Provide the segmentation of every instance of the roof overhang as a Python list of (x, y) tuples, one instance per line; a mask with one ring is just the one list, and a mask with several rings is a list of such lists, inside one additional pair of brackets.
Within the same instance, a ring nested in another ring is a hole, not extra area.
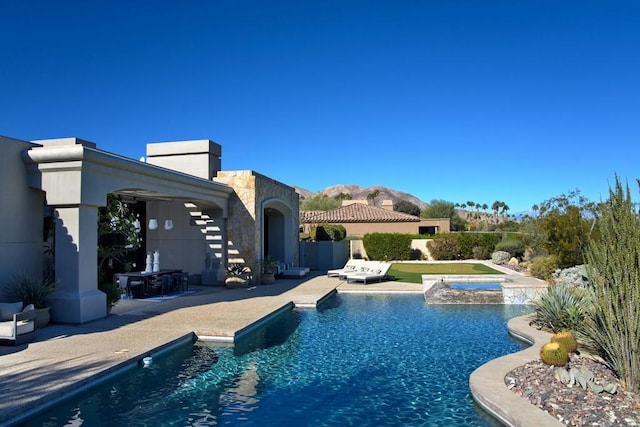
[(110, 153), (94, 148), (78, 144), (62, 146), (42, 146), (31, 148), (24, 153), (24, 160), (29, 171), (29, 186), (46, 192), (47, 203), (51, 205), (84, 205), (105, 206), (107, 193), (114, 192), (143, 201), (160, 200), (181, 200), (192, 203), (203, 209), (219, 209), (223, 211), (223, 218), (227, 216), (229, 196), (233, 193), (233, 189), (227, 185), (193, 176)]

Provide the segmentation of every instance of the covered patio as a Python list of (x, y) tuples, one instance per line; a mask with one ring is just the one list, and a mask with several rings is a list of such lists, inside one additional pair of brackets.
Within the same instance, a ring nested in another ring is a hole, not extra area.
[[(106, 316), (105, 294), (98, 290), (97, 276), (97, 234), (98, 208), (105, 205), (107, 193), (115, 193), (129, 202), (141, 206), (144, 239), (143, 246), (147, 252), (157, 251), (161, 254), (163, 267), (199, 272), (205, 268), (207, 259), (216, 259), (219, 265), (226, 264), (226, 245), (228, 201), (233, 189), (224, 184), (123, 157), (97, 149), (94, 143), (75, 138), (34, 141), (37, 145), (23, 153), (30, 187), (44, 192), (46, 205), (53, 208), (55, 224), (55, 269), (58, 286), (50, 301), (53, 321), (61, 323), (83, 323)], [(153, 218), (161, 225), (150, 229), (147, 225)], [(169, 219), (172, 225), (169, 230), (162, 225)]]

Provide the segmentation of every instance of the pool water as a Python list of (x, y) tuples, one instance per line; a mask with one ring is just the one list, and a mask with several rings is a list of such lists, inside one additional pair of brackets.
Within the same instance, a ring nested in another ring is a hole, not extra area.
[(25, 422), (25, 426), (203, 426), (225, 425), (262, 426), (496, 426), (500, 425), (474, 403), (469, 390), (468, 377), (477, 367), (496, 357), (521, 350), (525, 345), (509, 337), (506, 327), (507, 319), (530, 312), (529, 306), (507, 305), (426, 305), (422, 297), (414, 295), (373, 296), (339, 295), (329, 300), (321, 310), (297, 311), (287, 313), (234, 346), (206, 344), (183, 346), (164, 356), (156, 357), (149, 367), (140, 366), (69, 400)]
[(501, 290), (502, 288), (501, 283), (453, 283), (449, 284), (450, 289), (472, 290), (476, 289), (479, 290)]

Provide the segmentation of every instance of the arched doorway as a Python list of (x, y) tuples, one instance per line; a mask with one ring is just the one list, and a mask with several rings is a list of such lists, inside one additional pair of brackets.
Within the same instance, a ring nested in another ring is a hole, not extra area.
[(283, 264), (295, 265), (297, 250), (296, 251), (298, 225), (294, 223), (294, 218), (293, 211), (282, 199), (274, 199), (264, 200), (262, 208), (262, 247), (260, 258), (266, 257), (267, 255)]

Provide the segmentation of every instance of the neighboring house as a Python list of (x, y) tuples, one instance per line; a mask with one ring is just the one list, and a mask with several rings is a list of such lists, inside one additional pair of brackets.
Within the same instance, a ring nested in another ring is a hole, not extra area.
[(342, 206), (332, 210), (301, 212), (301, 221), (303, 232), (308, 233), (313, 225), (322, 224), (339, 224), (345, 227), (348, 236), (361, 238), (368, 233), (392, 233), (427, 234), (446, 233), (450, 231), (450, 218), (425, 219), (393, 210), (393, 204), (391, 200), (384, 200), (381, 207), (370, 206), (367, 200), (344, 200)]
[[(26, 273), (39, 277), (42, 273), (45, 216), (55, 223), (55, 269), (58, 286), (50, 302), (53, 322), (82, 323), (106, 316), (106, 297), (97, 287), (97, 227), (99, 207), (106, 206), (107, 193), (116, 193), (138, 213), (141, 224), (158, 223), (158, 227), (142, 227), (140, 234), (144, 247), (141, 258), (136, 264), (143, 271), (145, 253), (159, 251), (161, 268), (180, 268), (197, 277), (201, 276), (222, 283), (228, 262), (241, 262), (255, 272), (253, 282), (259, 281), (258, 267), (260, 259), (268, 255), (290, 265), (299, 265), (299, 197), (293, 188), (252, 171), (221, 171), (221, 146), (209, 140), (148, 144), (146, 161), (134, 160), (98, 149), (94, 143), (75, 138), (55, 139), (29, 142), (0, 136), (0, 285), (16, 274)], [(173, 227), (162, 227), (166, 220), (171, 220)]]

